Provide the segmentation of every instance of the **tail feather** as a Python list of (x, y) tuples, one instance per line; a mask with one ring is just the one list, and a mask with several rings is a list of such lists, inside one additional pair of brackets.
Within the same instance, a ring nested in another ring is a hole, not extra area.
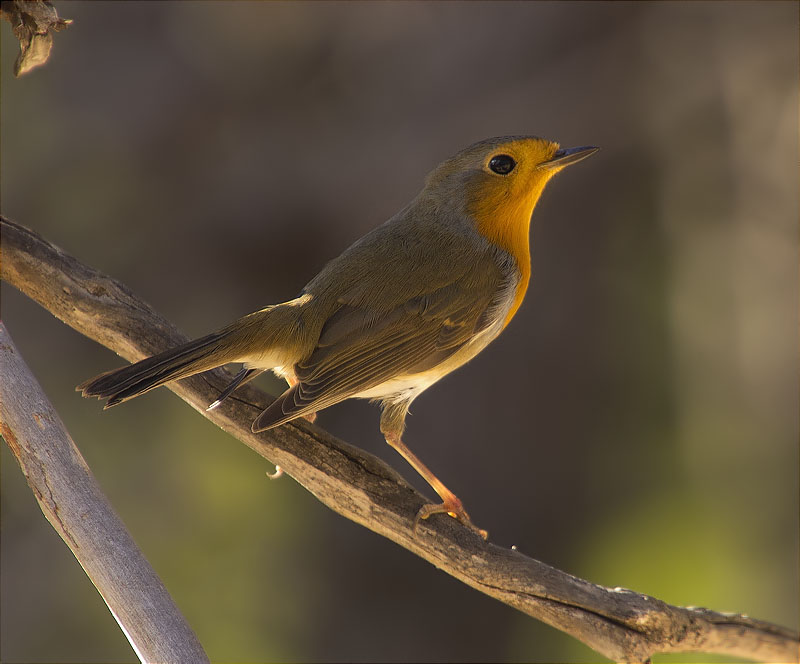
[(111, 407), (155, 388), (167, 382), (189, 376), (221, 365), (233, 359), (227, 360), (214, 350), (225, 336), (225, 333), (217, 332), (127, 366), (104, 373), (76, 387), (86, 397), (96, 397), (109, 400), (104, 408)]
[[(292, 301), (267, 307), (244, 317), (219, 331), (127, 366), (100, 375), (76, 387), (85, 397), (96, 397), (108, 400), (105, 407), (110, 407), (137, 396), (170, 381), (181, 379), (232, 362), (244, 362), (248, 369), (254, 367), (261, 369), (290, 364), (309, 353), (319, 333), (317, 328), (304, 324), (301, 318), (303, 307), (311, 301), (310, 296), (303, 296)], [(251, 371), (242, 373), (242, 378), (255, 376), (256, 372)], [(230, 394), (232, 390), (223, 392), (218, 402)]]

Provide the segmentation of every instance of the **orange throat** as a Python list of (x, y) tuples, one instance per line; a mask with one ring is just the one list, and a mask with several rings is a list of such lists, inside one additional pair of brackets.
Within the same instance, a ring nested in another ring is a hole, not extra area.
[(517, 196), (514, 191), (484, 191), (474, 198), (469, 210), (477, 224), (478, 231), (491, 242), (507, 252), (513, 259), (520, 276), (513, 301), (506, 316), (503, 327), (509, 323), (519, 309), (525, 296), (531, 275), (530, 243), (529, 238), (531, 218), (535, 206), (546, 184), (546, 179), (544, 178), (533, 187)]

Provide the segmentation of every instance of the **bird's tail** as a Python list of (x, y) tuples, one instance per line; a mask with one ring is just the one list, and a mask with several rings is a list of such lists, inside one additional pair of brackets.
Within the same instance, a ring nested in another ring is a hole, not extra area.
[(104, 408), (108, 408), (140, 395), (167, 382), (184, 378), (232, 362), (252, 362), (264, 368), (281, 365), (296, 354), (299, 339), (297, 322), (300, 307), (295, 306), (296, 300), (256, 312), (219, 331), (124, 367), (104, 373), (83, 383), (76, 388), (85, 397), (96, 397), (108, 400)]
[(220, 333), (214, 333), (124, 367), (104, 373), (76, 387), (86, 397), (96, 397), (109, 400), (104, 408), (111, 407), (155, 388), (167, 382), (189, 376), (227, 363), (215, 349), (224, 335)]

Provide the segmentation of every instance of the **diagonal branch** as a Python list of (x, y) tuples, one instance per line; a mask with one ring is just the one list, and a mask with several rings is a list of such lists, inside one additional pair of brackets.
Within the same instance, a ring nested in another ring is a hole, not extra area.
[[(248, 384), (214, 411), (204, 412), (230, 378), (226, 372), (217, 369), (167, 386), (210, 420), (273, 463), (279, 465), (322, 502), (340, 514), (388, 538), (465, 583), (579, 639), (593, 649), (617, 661), (645, 661), (657, 653), (699, 651), (769, 661), (798, 661), (799, 635), (788, 629), (739, 615), (672, 606), (660, 600), (628, 590), (607, 588), (584, 581), (519, 553), (485, 542), (451, 519), (434, 519), (421, 523), (416, 536), (413, 531), (414, 514), (426, 500), (381, 460), (303, 421), (258, 434), (250, 432), (250, 424), (271, 398)], [(28, 229), (2, 217), (2, 250), (0, 254), (2, 277), (73, 328), (133, 361), (186, 341), (177, 329), (131, 293), (124, 285), (83, 264)]]
[(40, 386), (15, 347), (4, 325), (0, 321), (0, 432), (17, 460), (47, 519), (69, 547), (101, 595), (139, 658), (143, 662), (172, 662), (200, 663), (209, 661), (196, 636), (115, 512)]

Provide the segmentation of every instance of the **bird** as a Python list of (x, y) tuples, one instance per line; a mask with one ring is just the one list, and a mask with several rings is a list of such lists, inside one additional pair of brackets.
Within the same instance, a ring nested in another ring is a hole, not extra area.
[(167, 383), (234, 362), (243, 366), (209, 409), (217, 407), (239, 386), (270, 369), (289, 385), (251, 424), (255, 434), (303, 417), (313, 421), (318, 411), (350, 398), (367, 399), (381, 403), (380, 430), (386, 440), (437, 493), (442, 503), (425, 503), (416, 514), (413, 526), (435, 514), (448, 514), (486, 540), (488, 533), (474, 525), (460, 500), (402, 441), (408, 407), (424, 390), (478, 354), (506, 328), (522, 304), (531, 277), (530, 228), (532, 213), (548, 181), (559, 171), (597, 152), (595, 145), (563, 149), (559, 143), (534, 136), (502, 136), (478, 141), (442, 162), (429, 173), (419, 194), (386, 222), (373, 229), (324, 266), (295, 299), (262, 308), (213, 333), (89, 380), (75, 388), (86, 397), (107, 398), (106, 409)]

